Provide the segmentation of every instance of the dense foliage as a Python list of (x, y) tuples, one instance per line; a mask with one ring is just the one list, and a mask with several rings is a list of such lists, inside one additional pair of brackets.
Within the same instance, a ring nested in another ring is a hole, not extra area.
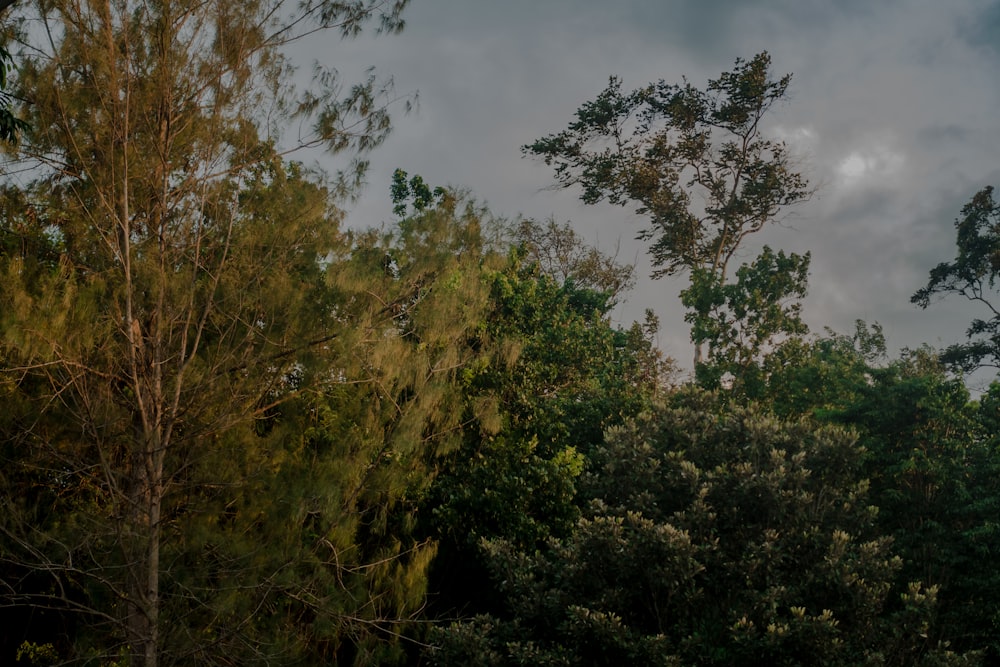
[(783, 421), (756, 409), (724, 408), (715, 395), (687, 389), (625, 427), (610, 431), (607, 444), (594, 451), (581, 495), (587, 509), (573, 534), (532, 552), (497, 539), (484, 544), (507, 596), (508, 608), (496, 617), (483, 616), (439, 631), (436, 664), (669, 665), (747, 665), (770, 664), (875, 665), (962, 664), (961, 660), (927, 637), (938, 589), (902, 580), (903, 559), (894, 552), (892, 539), (880, 532), (859, 445), (850, 431), (805, 420)]
[[(996, 362), (996, 318), (972, 322), (969, 340), (938, 353), (925, 347), (890, 359), (880, 327), (861, 323), (851, 335), (810, 336), (800, 316), (810, 257), (765, 248), (755, 260), (729, 270), (743, 240), (810, 193), (783, 144), (759, 134), (761, 117), (786, 94), (790, 78), (772, 79), (767, 54), (739, 62), (704, 89), (662, 82), (625, 94), (616, 80), (566, 129), (526, 148), (554, 164), (561, 185), (581, 184), (585, 200), (634, 204), (651, 218), (645, 237), (659, 272), (689, 275), (682, 295), (697, 354), (694, 376), (682, 381), (656, 348), (657, 317), (622, 328), (610, 316), (633, 281), (633, 269), (587, 245), (566, 223), (497, 219), (470, 197), (396, 170), (391, 193), (397, 220), (367, 229), (344, 229), (341, 207), (364, 175), (364, 155), (387, 136), (389, 100), (375, 77), (345, 87), (335, 71), (320, 68), (311, 88), (295, 92), (284, 47), (319, 30), (355, 37), (372, 21), (380, 33), (399, 31), (406, 1), (49, 1), (16, 4), (10, 27), (17, 39), (32, 40), (32, 26), (46, 27), (47, 42), (16, 55), (17, 75), (0, 79), (0, 138), (33, 168), (0, 188), (0, 637), (0, 663), (101, 665), (944, 665), (1000, 663), (1000, 383), (974, 399), (954, 371)], [(997, 207), (986, 188), (961, 213), (956, 261), (939, 265), (914, 301), (926, 307), (937, 294), (961, 293), (996, 313)], [(289, 152), (322, 146), (342, 159), (342, 171), (331, 178), (290, 158)]]

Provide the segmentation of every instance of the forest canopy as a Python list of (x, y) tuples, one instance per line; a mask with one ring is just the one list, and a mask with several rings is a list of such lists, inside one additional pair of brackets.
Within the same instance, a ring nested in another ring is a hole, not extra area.
[[(662, 81), (625, 92), (619, 79), (580, 109), (565, 130), (524, 146), (588, 204), (604, 199), (647, 216), (643, 238), (658, 274), (683, 276), (684, 326), (697, 353), (688, 376), (657, 348), (658, 316), (621, 327), (612, 315), (635, 281), (635, 269), (594, 247), (568, 222), (501, 217), (466, 193), (397, 168), (389, 193), (362, 192), (368, 154), (386, 141), (393, 114), (407, 107), (374, 72), (357, 83), (319, 65), (311, 82), (296, 89), (291, 43), (403, 31), (407, 0), (17, 2), (7, 13), (9, 79), (0, 77), (0, 133), (13, 163), (31, 166), (0, 186), (0, 625), (0, 662), (33, 665), (829, 665), (972, 665), (1000, 661), (1000, 559), (997, 555), (1000, 457), (1000, 383), (973, 398), (960, 372), (997, 362), (998, 209), (989, 187), (976, 194), (957, 220), (957, 257), (936, 267), (912, 300), (925, 308), (939, 295), (959, 294), (986, 308), (964, 342), (890, 355), (881, 326), (859, 320), (854, 332), (811, 334), (801, 316), (812, 256), (765, 247), (745, 262), (746, 241), (814, 193), (788, 145), (762, 122), (793, 85), (791, 75), (775, 75), (767, 52), (743, 59), (702, 86)], [(367, 226), (343, 225), (346, 207), (363, 195), (391, 199), (393, 220)], [(343, 168), (329, 174), (305, 162), (311, 150), (326, 150)]]

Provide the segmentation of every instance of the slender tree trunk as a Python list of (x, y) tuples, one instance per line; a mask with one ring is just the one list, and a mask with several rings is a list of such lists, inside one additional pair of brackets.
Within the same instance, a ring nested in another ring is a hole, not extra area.
[(132, 509), (124, 533), (129, 539), (130, 545), (124, 549), (130, 574), (128, 578), (125, 628), (131, 665), (139, 667), (157, 667), (160, 649), (158, 628), (159, 614), (160, 544), (161, 534), (160, 521), (164, 484), (161, 451), (162, 439), (156, 431), (148, 432), (141, 423), (136, 425), (135, 448), (133, 456), (133, 481), (130, 502)]
[(158, 662), (159, 646), (158, 624), (159, 620), (160, 540), (160, 518), (162, 502), (162, 467), (155, 464), (159, 458), (159, 452), (153, 450), (152, 457), (154, 464), (154, 476), (150, 484), (148, 516), (148, 542), (146, 580), (147, 619), (148, 623), (146, 643), (144, 649), (144, 667), (156, 667)]

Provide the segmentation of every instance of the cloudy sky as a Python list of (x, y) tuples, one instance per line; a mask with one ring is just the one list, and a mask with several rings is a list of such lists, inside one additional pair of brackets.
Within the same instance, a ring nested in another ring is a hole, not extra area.
[(908, 302), (912, 293), (925, 284), (930, 267), (954, 257), (954, 220), (964, 203), (985, 184), (1000, 185), (1000, 2), (994, 0), (543, 0), (412, 0), (402, 35), (330, 46), (332, 63), (347, 76), (368, 64), (394, 77), (397, 93), (419, 92), (419, 110), (396, 119), (396, 131), (372, 157), (370, 185), (348, 220), (363, 227), (392, 219), (387, 186), (394, 167), (421, 174), (429, 183), (465, 187), (498, 214), (570, 221), (587, 240), (640, 266), (640, 282), (614, 316), (625, 325), (652, 307), (662, 319), (660, 346), (685, 364), (692, 354), (677, 295), (684, 278), (651, 281), (643, 245), (633, 239), (645, 222), (626, 208), (581, 205), (577, 192), (552, 190), (553, 174), (544, 164), (521, 157), (520, 145), (565, 128), (578, 106), (600, 93), (611, 74), (623, 78), (626, 90), (660, 79), (678, 83), (683, 75), (698, 86), (764, 49), (771, 53), (775, 75), (794, 73), (788, 101), (773, 113), (770, 129), (792, 145), (818, 193), (782, 225), (761, 233), (755, 243), (814, 255), (805, 317), (815, 333), (826, 327), (848, 333), (858, 318), (883, 324), (893, 349), (925, 343), (940, 345), (959, 340), (976, 309), (948, 300), (921, 312)]

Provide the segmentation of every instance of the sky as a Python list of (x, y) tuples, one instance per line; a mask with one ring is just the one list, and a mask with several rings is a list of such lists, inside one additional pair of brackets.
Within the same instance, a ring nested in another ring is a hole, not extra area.
[(812, 253), (809, 296), (804, 302), (804, 317), (813, 332), (852, 332), (857, 318), (882, 324), (892, 350), (928, 343), (937, 347), (962, 340), (969, 320), (986, 314), (953, 296), (922, 311), (909, 302), (935, 264), (954, 259), (954, 221), (963, 206), (983, 185), (1000, 185), (1000, 0), (502, 0), (412, 0), (406, 11), (407, 28), (399, 35), (334, 43), (312, 54), (350, 78), (368, 66), (393, 77), (398, 95), (418, 94), (417, 110), (396, 116), (394, 133), (372, 154), (368, 187), (348, 215), (349, 225), (370, 226), (393, 220), (388, 185), (394, 168), (420, 174), (430, 184), (466, 188), (496, 215), (567, 221), (590, 243), (638, 266), (638, 283), (612, 317), (625, 327), (651, 307), (661, 318), (659, 345), (664, 352), (689, 367), (692, 349), (678, 296), (684, 277), (652, 281), (644, 244), (634, 239), (646, 222), (629, 208), (581, 204), (578, 191), (554, 189), (554, 174), (542, 162), (521, 156), (521, 145), (565, 128), (581, 104), (596, 97), (612, 75), (622, 78), (626, 91), (660, 79), (673, 84), (685, 78), (698, 87), (765, 49), (771, 54), (774, 76), (793, 73), (788, 99), (770, 114), (768, 132), (788, 143), (817, 194), (754, 239), (745, 259), (763, 244), (788, 251)]

